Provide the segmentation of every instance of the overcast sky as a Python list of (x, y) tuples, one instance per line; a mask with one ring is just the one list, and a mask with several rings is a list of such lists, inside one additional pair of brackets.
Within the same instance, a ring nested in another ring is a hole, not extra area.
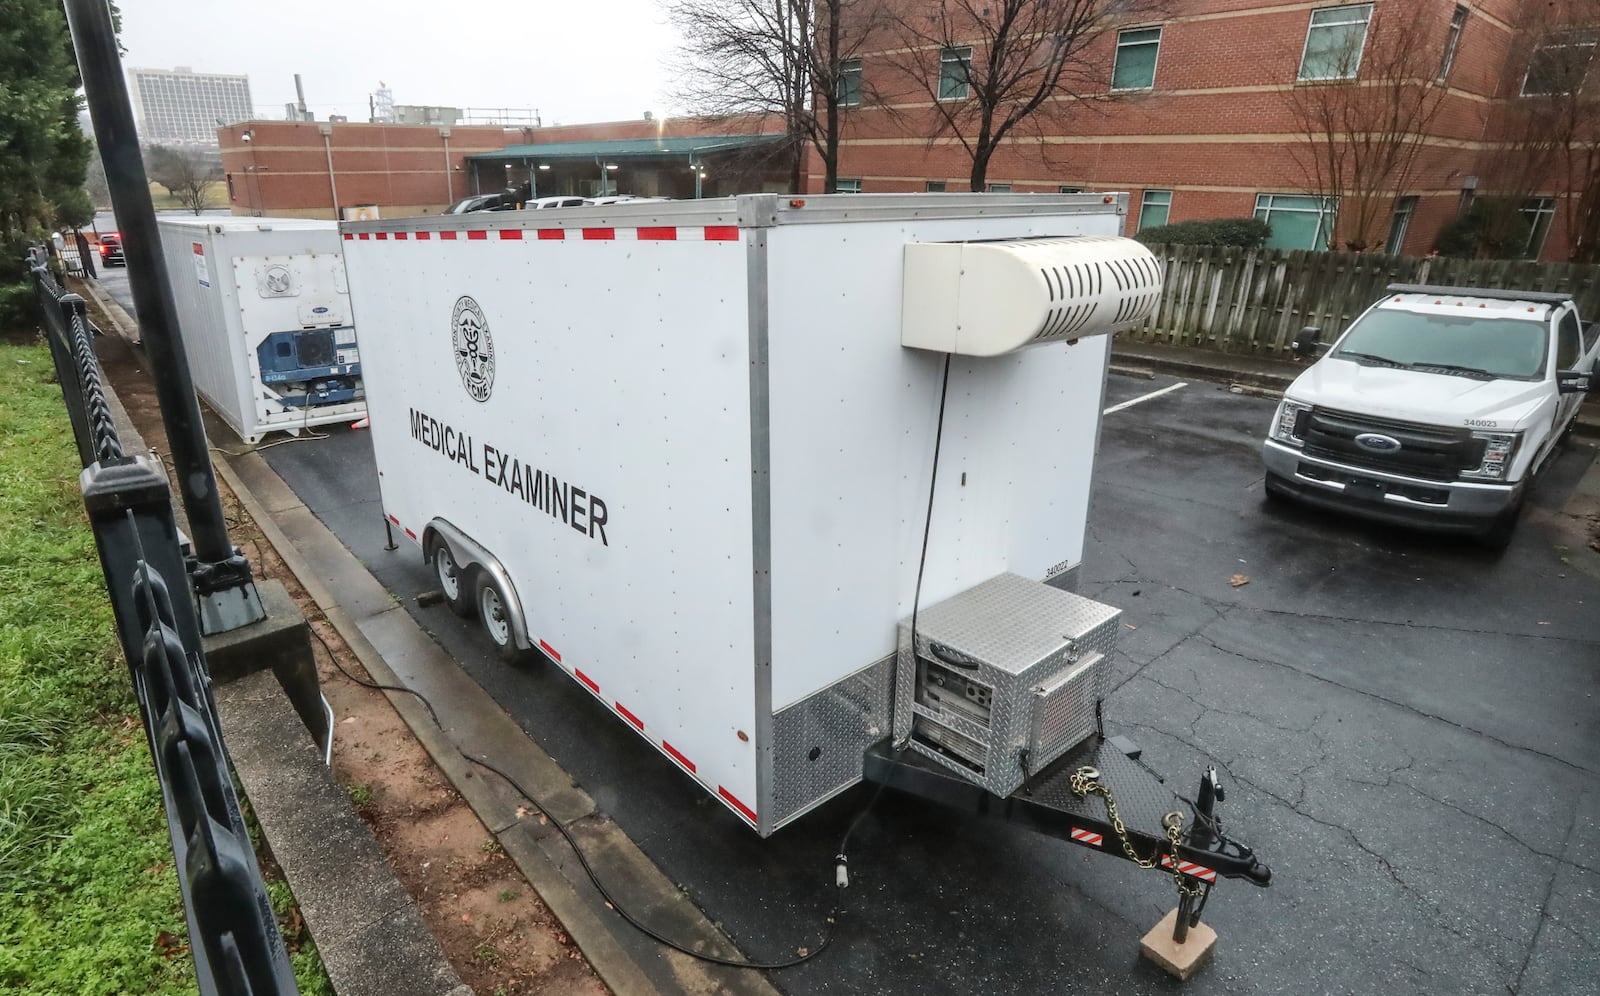
[(124, 65), (146, 68), (189, 67), (199, 72), (248, 74), (257, 114), (282, 120), (284, 103), (295, 99), (293, 73), (302, 74), (308, 107), (320, 121), (335, 113), (366, 121), (368, 94), (386, 81), (397, 104), (538, 108), (545, 124), (632, 119), (647, 110), (670, 111), (667, 84), (677, 41), (654, 0), (604, 0), (594, 4), (529, 0), (516, 3), (401, 0), (122, 0)]

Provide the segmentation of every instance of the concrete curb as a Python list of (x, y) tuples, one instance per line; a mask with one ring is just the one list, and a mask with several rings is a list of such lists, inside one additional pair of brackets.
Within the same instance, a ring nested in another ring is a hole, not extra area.
[[(381, 996), (397, 992), (429, 992), (452, 996), (472, 996), (470, 988), (462, 983), (365, 824), (351, 809), (344, 791), (333, 781), (304, 725), (269, 670), (213, 688), (231, 762), (275, 858), (299, 904), (334, 990), (342, 996)], [(102, 384), (125, 454), (151, 455), (150, 447), (133, 424), (111, 383)], [(181, 503), (174, 496), (173, 506), (181, 528), (186, 525)]]
[(125, 340), (134, 345), (141, 345), (142, 339), (138, 324), (121, 305), (100, 288), (96, 280), (83, 278), (72, 278), (71, 283), (78, 289), (82, 291), (98, 306), (111, 322), (114, 331)]
[(366, 825), (350, 807), (345, 791), (334, 781), (300, 719), (270, 671), (260, 671), (214, 689), (231, 760), (274, 855), (285, 874), (316, 944), (335, 992), (342, 996), (385, 996), (398, 992), (427, 992), (458, 996), (472, 996), (472, 991), (459, 978)]
[(759, 973), (710, 965), (655, 944), (608, 909), (555, 828), (540, 825), (535, 814), (518, 815), (523, 801), (505, 782), (466, 760), (463, 753), (491, 760), (541, 799), (559, 821), (578, 837), (602, 878), (624, 892), (630, 905), (649, 910), (652, 926), (700, 950), (736, 957), (738, 949), (611, 820), (598, 811), (593, 801), (432, 638), (298, 498), (258, 454), (218, 459), (218, 471), (276, 550), (375, 681), (410, 688), (428, 697), (439, 714), (442, 730), (413, 695), (385, 693), (423, 747), (501, 843), (605, 983), (620, 996), (666, 994), (775, 996), (777, 990)]

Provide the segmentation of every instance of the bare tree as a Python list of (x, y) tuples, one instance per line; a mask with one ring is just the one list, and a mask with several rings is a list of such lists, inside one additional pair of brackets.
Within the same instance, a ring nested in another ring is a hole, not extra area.
[(1337, 203), (1337, 231), (1330, 225), (1327, 235), (1329, 249), (1340, 242), (1356, 252), (1382, 246), (1396, 198), (1404, 195), (1416, 182), (1428, 145), (1428, 136), (1447, 93), (1440, 80), (1444, 46), (1427, 44), (1425, 39), (1442, 38), (1449, 23), (1438, 19), (1439, 8), (1427, 4), (1393, 3), (1379, 5), (1374, 23), (1329, 25), (1309, 43), (1302, 63), (1299, 83), (1284, 93), (1302, 142), (1290, 149), (1308, 190), (1330, 207)]
[(1102, 99), (1107, 95), (1115, 61), (1102, 55), (1089, 56), (1089, 49), (1120, 25), (1157, 18), (1167, 6), (1162, 0), (943, 0), (915, 4), (893, 17), (900, 48), (888, 56), (903, 83), (917, 99), (931, 102), (933, 113), (930, 141), (953, 137), (971, 159), (970, 188), (985, 191), (990, 164), (997, 150), (1020, 137), (1065, 133), (1071, 112), (1083, 108), (1086, 98)]
[(145, 153), (146, 169), (151, 179), (165, 188), (180, 205), (198, 215), (208, 204), (209, 192), (221, 179), (220, 165), (212, 162), (201, 153), (191, 150), (162, 146), (151, 146)]
[(835, 192), (843, 107), (860, 100), (860, 75), (852, 61), (883, 22), (881, 0), (669, 0), (667, 11), (685, 38), (685, 62), (678, 96), (692, 111), (716, 118), (774, 117), (783, 123), (791, 191), (800, 191), (806, 146), (816, 149), (824, 170), (824, 192)]
[(1571, 261), (1600, 262), (1600, 82), (1593, 78), (1592, 65), (1600, 32), (1600, 0), (1552, 0), (1529, 14), (1516, 35), (1505, 86), (1507, 93), (1495, 123), (1495, 142), (1486, 153), (1481, 169), (1499, 206), (1499, 216), (1521, 212), (1523, 204), (1545, 191), (1559, 196)]

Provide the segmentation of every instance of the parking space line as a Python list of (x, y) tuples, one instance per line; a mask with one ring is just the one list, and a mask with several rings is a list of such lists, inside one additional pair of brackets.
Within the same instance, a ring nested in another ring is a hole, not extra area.
[(1167, 394), (1187, 386), (1187, 382), (1180, 382), (1162, 389), (1152, 392), (1143, 396), (1119, 403), (1104, 409), (1102, 415), (1108, 415), (1134, 406)]

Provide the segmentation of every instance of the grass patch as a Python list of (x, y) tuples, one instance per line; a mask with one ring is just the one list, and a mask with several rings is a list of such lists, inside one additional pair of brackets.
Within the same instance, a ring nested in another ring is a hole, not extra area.
[[(191, 994), (195, 981), (162, 800), (127, 671), (120, 654), (97, 554), (78, 491), (76, 450), (47, 347), (0, 338), (0, 993)], [(305, 992), (317, 992), (318, 962), (300, 983)]]

